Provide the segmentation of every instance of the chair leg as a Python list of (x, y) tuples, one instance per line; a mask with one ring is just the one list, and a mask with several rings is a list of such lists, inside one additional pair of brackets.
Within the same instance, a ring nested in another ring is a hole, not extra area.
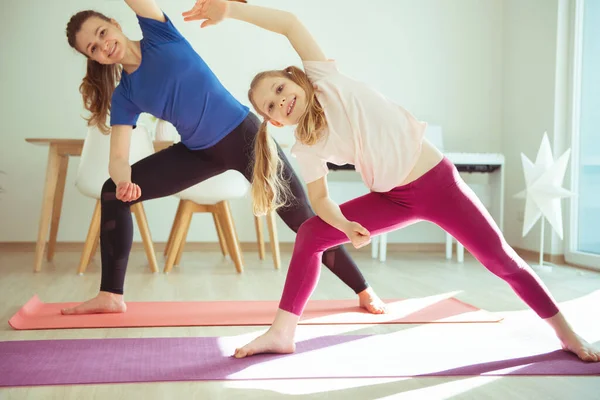
[(62, 207), (68, 164), (68, 156), (61, 156), (60, 160), (58, 180), (56, 188), (56, 196), (54, 200), (51, 223), (50, 235), (47, 252), (47, 260), (52, 261), (55, 253), (57, 236)]
[(278, 238), (276, 224), (275, 212), (271, 212), (266, 215), (267, 223), (270, 239), (271, 250), (275, 269), (279, 269), (281, 264), (280, 253)]
[(221, 223), (218, 216), (216, 212), (213, 212), (212, 214), (219, 241), (219, 242), (223, 256), (227, 256), (228, 252), (226, 242), (221, 224)]
[(227, 248), (239, 274), (243, 272), (243, 261), (236, 232), (228, 201), (222, 201), (217, 204), (217, 210), (227, 244)]
[(177, 224), (179, 223), (180, 215), (182, 207), (183, 200), (180, 200), (177, 208), (171, 229), (168, 240), (165, 247), (164, 251), (163, 256), (166, 257), (171, 249), (174, 235), (174, 233), (177, 229)]
[(100, 236), (99, 231), (93, 248), (90, 257), (90, 261), (91, 263), (91, 258), (96, 254), (98, 247), (98, 246), (100, 242)]
[(155, 253), (154, 248), (151, 237), (146, 215), (141, 201), (131, 206), (131, 209), (134, 214), (135, 215), (144, 246), (145, 251), (150, 265), (151, 271), (154, 273), (158, 272), (158, 267)]
[(254, 218), (255, 225), (257, 238), (259, 257), (260, 260), (264, 260), (265, 256), (265, 246), (263, 230), (263, 226), (261, 218), (255, 215)]
[(92, 252), (96, 241), (100, 234), (101, 208), (100, 200), (97, 200), (93, 213), (92, 218), (86, 239), (78, 268), (78, 274), (82, 275), (85, 271), (90, 261)]
[(180, 263), (185, 244), (186, 244), (188, 234), (191, 223), (192, 216), (190, 216), (190, 221), (185, 228), (182, 241), (181, 241), (179, 246), (176, 250), (175, 248), (172, 250), (177, 252), (177, 256), (174, 265), (179, 265)]
[(173, 267), (178, 254), (178, 251), (182, 244), (184, 238), (184, 234), (187, 230), (191, 221), (194, 207), (194, 203), (188, 200), (184, 200), (182, 206), (179, 221), (175, 230), (171, 248), (167, 255), (167, 258), (164, 269), (164, 273), (169, 273)]

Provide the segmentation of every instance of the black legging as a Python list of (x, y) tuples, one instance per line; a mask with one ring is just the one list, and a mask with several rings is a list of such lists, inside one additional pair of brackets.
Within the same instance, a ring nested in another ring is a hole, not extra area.
[[(139, 161), (131, 167), (131, 180), (141, 188), (141, 197), (135, 201), (126, 203), (116, 199), (116, 184), (109, 178), (103, 186), (101, 197), (101, 239), (102, 277), (100, 290), (119, 294), (123, 294), (125, 275), (133, 238), (133, 223), (129, 206), (137, 202), (169, 196), (230, 169), (240, 171), (250, 182), (252, 170), (254, 141), (261, 122), (251, 112), (242, 123), (213, 147), (201, 150), (190, 150), (181, 143), (176, 144)], [(299, 180), (282, 151), (278, 146), (279, 154), (284, 164), (284, 177), (289, 183), (294, 199), (287, 205), (279, 209), (278, 213), (288, 227), (297, 232), (302, 223), (315, 215), (308, 203), (306, 195)], [(345, 249), (340, 246), (323, 253), (323, 262), (332, 272), (357, 293), (369, 287), (363, 276)]]

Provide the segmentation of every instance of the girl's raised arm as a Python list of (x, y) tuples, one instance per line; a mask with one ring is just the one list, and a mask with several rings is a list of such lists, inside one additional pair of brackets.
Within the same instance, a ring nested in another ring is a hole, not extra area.
[(205, 20), (200, 26), (204, 27), (216, 24), (226, 18), (237, 19), (276, 33), (286, 36), (300, 57), (304, 61), (327, 61), (326, 57), (320, 47), (307, 29), (294, 14), (280, 10), (246, 4), (242, 2), (219, 0), (198, 0), (193, 8), (183, 14), (185, 21)]
[(165, 22), (165, 18), (163, 12), (154, 0), (124, 0), (127, 4), (138, 16), (152, 19), (157, 20), (161, 22)]

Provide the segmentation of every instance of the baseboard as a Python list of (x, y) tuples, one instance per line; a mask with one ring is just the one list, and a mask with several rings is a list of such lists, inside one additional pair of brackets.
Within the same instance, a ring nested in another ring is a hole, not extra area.
[[(425, 253), (445, 253), (445, 243), (387, 243), (387, 252), (392, 254), (397, 253), (418, 252)], [(36, 242), (0, 242), (0, 251), (13, 252), (35, 252)], [(185, 250), (190, 251), (220, 251), (220, 245), (216, 242), (187, 242), (185, 245)], [(81, 252), (83, 249), (83, 242), (58, 242), (56, 245), (56, 252)], [(518, 255), (528, 261), (537, 261), (540, 253), (530, 250), (518, 248), (514, 248)], [(567, 263), (563, 254), (556, 255), (552, 254), (545, 254), (544, 260), (553, 264), (578, 266)], [(241, 251), (258, 251), (258, 246), (256, 242), (240, 242)], [(293, 249), (293, 243), (289, 242), (280, 242), (280, 250), (283, 252), (291, 252)], [(164, 251), (166, 242), (154, 242), (155, 251), (160, 252)], [(371, 247), (367, 246), (357, 250), (349, 246), (345, 247), (352, 252), (371, 252)], [(142, 242), (134, 242), (132, 246), (132, 250), (137, 251), (144, 251)], [(271, 248), (268, 242), (264, 244), (267, 251)]]
[[(36, 243), (32, 242), (0, 242), (0, 251), (21, 252), (35, 252)], [(220, 251), (220, 247), (219, 243), (213, 242), (186, 242), (185, 247), (185, 251)], [(56, 252), (81, 252), (84, 246), (84, 242), (56, 242)], [(241, 251), (258, 251), (258, 247), (257, 243), (247, 242), (240, 242)], [(164, 251), (167, 242), (153, 242), (154, 247), (156, 252)], [(144, 251), (143, 242), (134, 242), (132, 245), (132, 251)], [(280, 243), (280, 251), (290, 251), (293, 247), (293, 243)], [(267, 250), (270, 248), (270, 243), (266, 241), (265, 246)]]
[[(539, 252), (526, 249), (518, 248), (515, 247), (514, 249), (519, 256), (528, 261), (539, 261)], [(546, 262), (559, 265), (567, 265), (564, 254), (544, 254), (543, 259)]]
[[(445, 244), (441, 243), (387, 243), (387, 253), (416, 252), (438, 253), (445, 251)], [(36, 242), (0, 242), (0, 251), (13, 252), (35, 252)], [(190, 251), (220, 251), (220, 245), (216, 242), (186, 242), (185, 246), (185, 250)], [(58, 242), (56, 245), (56, 252), (82, 252), (84, 243), (82, 242)], [(255, 242), (240, 242), (241, 251), (258, 251), (258, 244)], [(292, 252), (294, 244), (290, 242), (280, 242), (280, 250), (284, 252)], [(164, 251), (167, 242), (153, 242), (156, 251)], [(370, 245), (357, 250), (347, 245), (348, 250), (354, 252), (371, 252)], [(142, 242), (134, 242), (132, 246), (132, 250), (137, 251), (144, 251)], [(270, 248), (270, 243), (266, 241), (265, 246), (267, 252)]]

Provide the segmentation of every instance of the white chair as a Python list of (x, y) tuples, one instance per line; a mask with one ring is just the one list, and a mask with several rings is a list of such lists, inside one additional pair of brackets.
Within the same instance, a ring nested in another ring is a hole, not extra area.
[[(169, 273), (174, 265), (179, 265), (191, 221), (194, 213), (209, 212), (213, 215), (215, 225), (222, 253), (225, 257), (229, 253), (239, 273), (243, 272), (243, 262), (238, 239), (228, 201), (245, 197), (251, 187), (245, 177), (237, 171), (229, 170), (202, 182), (174, 195), (180, 199), (169, 238), (164, 253), (166, 260), (164, 272)], [(270, 237), (270, 242), (275, 268), (280, 269), (280, 254), (275, 219), (275, 213), (269, 213), (266, 218)], [(260, 260), (264, 259), (265, 250), (261, 219), (255, 216), (255, 225), (257, 236)]]
[[(109, 177), (108, 169), (110, 150), (110, 135), (104, 135), (96, 127), (89, 127), (84, 143), (75, 185), (82, 194), (91, 198), (96, 199), (96, 203), (80, 262), (78, 269), (80, 275), (84, 273), (93, 255), (96, 251), (100, 236), (100, 224), (101, 206), (100, 199), (102, 186)], [(157, 273), (158, 267), (145, 212), (141, 201), (132, 206), (131, 210), (135, 215), (151, 270)], [(132, 164), (154, 153), (153, 142), (145, 128), (138, 126), (132, 133), (131, 138), (129, 163)]]

